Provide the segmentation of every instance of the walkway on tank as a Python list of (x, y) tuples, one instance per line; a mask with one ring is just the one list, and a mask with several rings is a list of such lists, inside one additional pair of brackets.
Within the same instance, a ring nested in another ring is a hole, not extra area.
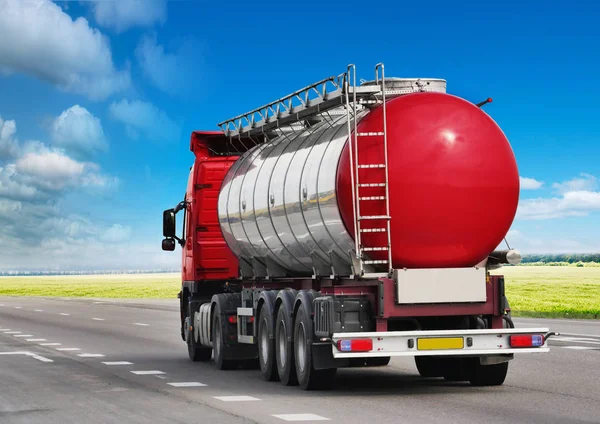
[(65, 299), (0, 297), (0, 422), (7, 423), (124, 422), (212, 422), (225, 423), (252, 422), (266, 423), (331, 421), (343, 423), (452, 422), (475, 422), (498, 423), (516, 422), (541, 423), (597, 422), (600, 409), (600, 321), (515, 319), (518, 326), (547, 326), (561, 333), (561, 337), (552, 340), (550, 354), (518, 356), (511, 364), (506, 383), (501, 387), (477, 388), (465, 383), (451, 383), (419, 378), (412, 359), (394, 359), (386, 368), (340, 369), (335, 389), (325, 392), (309, 392), (262, 381), (257, 370), (216, 371), (211, 363), (193, 363), (188, 360), (185, 343), (179, 338), (178, 301)]

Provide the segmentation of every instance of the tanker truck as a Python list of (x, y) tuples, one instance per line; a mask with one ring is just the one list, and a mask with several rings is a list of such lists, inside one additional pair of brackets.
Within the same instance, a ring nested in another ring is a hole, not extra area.
[[(517, 354), (549, 352), (547, 341), (554, 333), (547, 328), (514, 328), (503, 276), (489, 272), (507, 264), (518, 264), (522, 257), (516, 249), (499, 249), (515, 217), (519, 196), (519, 175), (515, 157), (505, 134), (482, 107), (492, 99), (476, 104), (446, 92), (446, 81), (438, 78), (386, 78), (383, 64), (376, 65), (374, 79), (358, 81), (354, 64), (341, 74), (317, 82), (259, 108), (219, 123), (219, 131), (193, 131), (189, 148), (195, 156), (182, 202), (163, 213), (163, 250), (173, 251), (178, 243), (182, 249), (182, 287), (179, 293), (181, 330), (191, 361), (213, 361), (218, 370), (237, 368), (242, 362), (258, 362), (261, 378), (307, 389), (332, 388), (338, 367), (386, 366), (392, 357), (413, 357), (420, 376), (487, 386), (504, 384), (509, 362)], [(182, 211), (182, 229), (177, 231), (176, 216)]]

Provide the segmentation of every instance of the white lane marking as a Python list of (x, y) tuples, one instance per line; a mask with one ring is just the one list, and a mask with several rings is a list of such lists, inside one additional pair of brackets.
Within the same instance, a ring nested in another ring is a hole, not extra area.
[(33, 311), (38, 312), (42, 312), (44, 311), (40, 309), (36, 309)]
[(560, 346), (560, 347), (568, 349), (579, 350), (599, 350), (599, 348), (583, 346)]
[(0, 306), (4, 307), (5, 305), (4, 304), (0, 304)]
[(84, 354), (79, 354), (76, 356), (86, 358), (98, 357), (102, 357), (106, 356), (102, 354), (86, 353), (82, 353)]
[(96, 301), (92, 303), (95, 304), (103, 304), (108, 302), (100, 301)]
[(78, 348), (56, 348), (56, 350), (61, 351), (79, 351), (82, 349)]
[(43, 362), (53, 362), (53, 360), (44, 357), (33, 353), (31, 352), (24, 351), (20, 351), (18, 352), (0, 352), (0, 355), (25, 355), (31, 357), (32, 357)]
[(59, 343), (41, 343), (38, 345), (43, 346), (60, 346), (63, 344)]
[(173, 382), (171, 383), (166, 383), (169, 385), (175, 387), (204, 387), (208, 385), (202, 383), (196, 382)]
[(233, 402), (252, 401), (259, 401), (260, 399), (254, 397), (248, 396), (216, 396), (215, 399), (220, 400), (226, 402)]
[(5, 328), (4, 329), (0, 329), (0, 331), (4, 332), (11, 331), (11, 329)]
[(93, 317), (92, 320), (100, 321), (104, 321), (106, 319), (102, 318), (99, 318)]
[(19, 338), (24, 337), (33, 337), (33, 335), (29, 334), (16, 334), (13, 336)]
[(4, 331), (5, 334), (20, 334), (23, 332), (17, 331)]
[(22, 309), (22, 307), (20, 306), (16, 306), (13, 308), (18, 309)]
[(138, 375), (154, 375), (165, 374), (164, 372), (156, 370), (143, 370), (139, 371), (129, 371), (132, 373)]
[(133, 363), (125, 361), (115, 361), (111, 362), (101, 362), (104, 364), (110, 366), (127, 365), (132, 365)]
[(32, 355), (32, 357), (40, 361), (45, 362), (52, 362), (54, 361), (50, 359), (42, 356), (40, 355)]
[(134, 323), (134, 325), (143, 326), (149, 326), (149, 324), (143, 323)]
[(60, 315), (65, 316), (70, 316), (70, 314), (68, 313), (60, 313)]
[(47, 340), (48, 339), (39, 338), (36, 338), (32, 339), (26, 339), (26, 341), (31, 342), (43, 342)]
[(313, 414), (280, 414), (271, 416), (281, 419), (285, 421), (325, 421), (331, 419)]

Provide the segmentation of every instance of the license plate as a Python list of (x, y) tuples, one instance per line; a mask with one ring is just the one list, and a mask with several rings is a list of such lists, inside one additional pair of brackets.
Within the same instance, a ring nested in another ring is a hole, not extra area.
[(417, 350), (434, 350), (457, 349), (464, 349), (464, 340), (461, 336), (456, 338), (417, 338)]

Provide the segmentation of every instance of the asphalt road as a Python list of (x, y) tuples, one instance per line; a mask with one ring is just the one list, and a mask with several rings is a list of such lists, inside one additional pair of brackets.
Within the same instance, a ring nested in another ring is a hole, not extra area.
[(521, 355), (512, 361), (505, 384), (499, 387), (475, 388), (466, 383), (451, 383), (438, 379), (423, 379), (419, 377), (412, 359), (393, 359), (388, 367), (339, 370), (335, 390), (324, 392), (311, 392), (262, 381), (256, 368), (217, 372), (212, 363), (193, 363), (188, 360), (186, 347), (179, 335), (177, 301), (121, 301), (0, 297), (0, 423), (213, 423), (222, 424), (247, 422), (272, 423), (324, 421), (346, 423), (551, 423), (600, 423), (600, 322), (565, 320), (516, 319), (517, 326), (547, 326), (562, 333), (552, 343), (549, 354)]

